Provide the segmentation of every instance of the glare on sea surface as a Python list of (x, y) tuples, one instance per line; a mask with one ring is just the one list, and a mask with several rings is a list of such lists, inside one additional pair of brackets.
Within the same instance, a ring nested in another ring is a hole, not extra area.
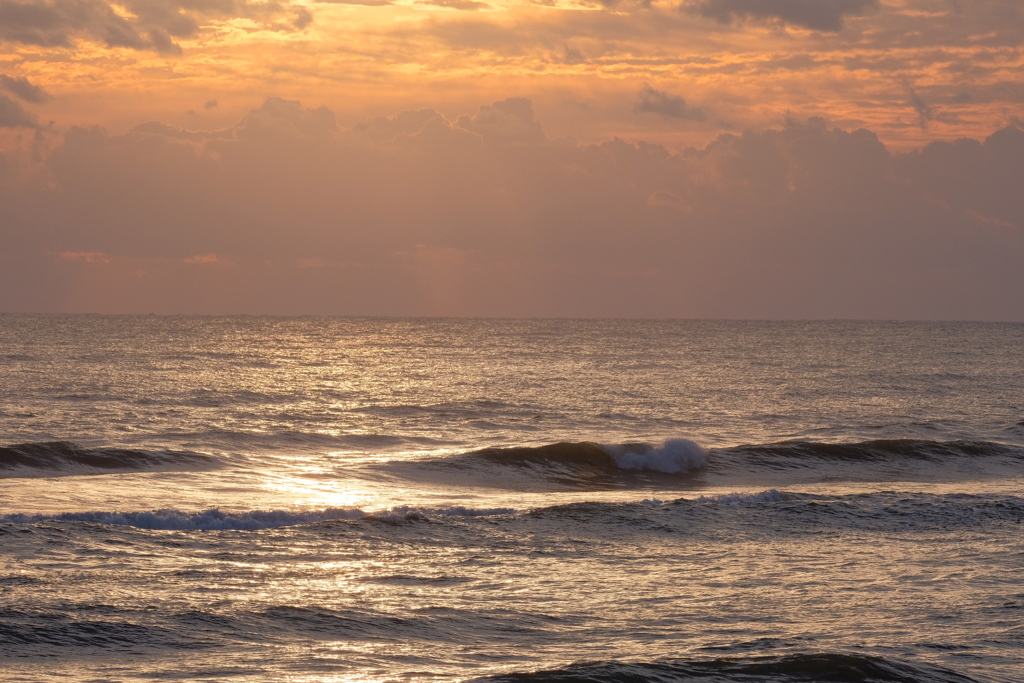
[[(435, 449), (427, 452), (417, 451), (396, 452), (375, 456), (345, 451), (334, 451), (312, 457), (305, 454), (297, 454), (288, 458), (290, 467), (289, 471), (267, 471), (260, 474), (258, 484), (260, 501), (275, 501), (275, 505), (293, 508), (354, 508), (377, 510), (393, 507), (398, 504), (429, 501), (436, 504), (436, 494), (432, 491), (425, 492), (415, 487), (404, 486), (390, 479), (385, 481), (358, 478), (360, 467), (393, 460), (406, 461), (427, 457), (439, 457)], [(440, 456), (449, 455), (449, 448), (440, 451)]]
[(321, 480), (308, 478), (309, 473), (291, 474), (276, 473), (263, 476), (260, 480), (261, 493), (256, 495), (258, 500), (270, 499), (301, 508), (333, 508), (364, 507), (373, 503), (378, 499), (378, 495), (369, 489), (359, 488), (355, 482), (335, 479)]

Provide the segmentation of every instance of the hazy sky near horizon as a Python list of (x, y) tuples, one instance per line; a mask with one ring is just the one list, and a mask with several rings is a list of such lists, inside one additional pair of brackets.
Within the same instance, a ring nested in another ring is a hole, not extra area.
[(0, 0), (0, 311), (628, 317), (1024, 319), (1024, 4), (1015, 0), (675, 0), (671, 2), (523, 0), (126, 0)]

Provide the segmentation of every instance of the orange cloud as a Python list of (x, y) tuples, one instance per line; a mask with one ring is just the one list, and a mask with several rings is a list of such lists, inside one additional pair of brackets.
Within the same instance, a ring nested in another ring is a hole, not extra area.
[(213, 253), (206, 253), (204, 254), (199, 254), (189, 257), (181, 259), (183, 263), (195, 265), (200, 265), (223, 264), (227, 262), (224, 259)]
[(59, 258), (64, 261), (72, 262), (95, 263), (109, 264), (111, 261), (111, 256), (102, 252), (86, 252), (64, 251), (59, 253)]
[[(1021, 76), (1024, 66), (1024, 6), (992, 0), (795, 1), (697, 0), (679, 2), (558, 3), (506, 2), (472, 13), (423, 3), (317, 3), (300, 32), (289, 17), (295, 7), (287, 3), (246, 3), (173, 5), (163, 22), (188, 15), (173, 37), (182, 55), (79, 39), (74, 31), (46, 40), (8, 35), (8, 49), (22, 54), (12, 78), (25, 78), (56, 97), (28, 108), (18, 103), (8, 107), (11, 122), (56, 121), (58, 127), (100, 124), (120, 130), (150, 119), (180, 125), (230, 125), (267, 94), (327, 106), (348, 124), (390, 112), (432, 107), (450, 116), (480, 101), (500, 100), (511, 93), (530, 97), (554, 134), (591, 142), (615, 136), (687, 145), (705, 144), (721, 132), (780, 125), (788, 114), (822, 117), (847, 127), (870, 126), (888, 143), (907, 148), (958, 135), (982, 137), (1024, 111)], [(139, 12), (121, 17), (144, 42), (150, 39), (143, 22), (158, 20)], [(683, 99), (689, 109), (674, 108), (657, 94)], [(0, 0), (10, 4), (45, 0)]]

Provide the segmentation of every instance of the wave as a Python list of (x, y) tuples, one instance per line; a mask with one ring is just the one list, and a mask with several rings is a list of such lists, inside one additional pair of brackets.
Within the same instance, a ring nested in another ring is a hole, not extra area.
[(945, 478), (995, 478), (1020, 475), (1024, 458), (1024, 446), (984, 441), (945, 441), (918, 439), (894, 439), (839, 443), (799, 440), (707, 448), (689, 439), (675, 438), (656, 446), (649, 443), (600, 444), (592, 442), (561, 442), (538, 446), (494, 447), (443, 457), (412, 461), (392, 461), (372, 466), (400, 477), (441, 483), (521, 490), (547, 490), (555, 486), (578, 489), (647, 488), (680, 489), (698, 486), (752, 486), (779, 487), (821, 481), (932, 481)]
[(114, 650), (129, 652), (151, 649), (159, 650), (193, 648), (213, 644), (200, 638), (183, 636), (163, 627), (108, 620), (78, 620), (63, 614), (48, 614), (41, 620), (38, 614), (7, 609), (0, 613), (0, 651), (5, 657), (25, 657), (41, 654), (53, 656), (52, 648), (80, 648)]
[(677, 478), (704, 467), (708, 460), (708, 451), (693, 441), (686, 439), (670, 439), (659, 446), (643, 443), (604, 445), (591, 442), (565, 442), (536, 446), (489, 448), (450, 457), (407, 463), (387, 463), (386, 467), (409, 470), (439, 468), (447, 478), (458, 470), (468, 470), (476, 484), (500, 479), (510, 472), (539, 477), (543, 481), (579, 487), (598, 486), (627, 486), (649, 478)]
[(755, 493), (738, 493), (677, 499), (668, 501), (652, 500), (625, 503), (599, 502), (573, 503), (534, 509), (519, 515), (524, 520), (537, 520), (556, 525), (574, 524), (574, 534), (609, 533), (612, 527), (631, 534), (683, 534), (696, 538), (719, 538), (726, 530), (730, 537), (765, 542), (777, 537), (814, 536), (822, 538), (840, 536), (848, 532), (898, 534), (947, 534), (966, 530), (1019, 529), (1024, 520), (1024, 498), (999, 494), (985, 495), (913, 493), (890, 491), (832, 496), (774, 490)]
[(590, 442), (571, 443), (565, 442), (532, 447), (489, 448), (460, 456), (462, 464), (475, 461), (522, 467), (564, 467), (608, 473), (619, 470), (652, 471), (670, 474), (678, 474), (702, 467), (707, 464), (708, 452), (698, 444), (688, 439), (670, 439), (659, 447), (644, 443), (630, 443), (618, 445), (602, 445)]
[(819, 681), (877, 683), (977, 683), (975, 679), (948, 669), (878, 657), (840, 653), (815, 653), (772, 657), (760, 657), (739, 659), (691, 660), (674, 659), (632, 663), (612, 661), (576, 663), (559, 669), (501, 674), (473, 679), (469, 683), (622, 683), (668, 683), (682, 680), (711, 683), (725, 683), (731, 681), (751, 683), (789, 683)]
[[(392, 526), (432, 521), (443, 535), (444, 520), (500, 517), (505, 529), (528, 527), (539, 521), (560, 526), (571, 523), (579, 534), (592, 532), (602, 537), (616, 527), (628, 532), (683, 533), (695, 536), (716, 535), (729, 528), (731, 534), (762, 538), (780, 534), (840, 534), (848, 531), (897, 533), (934, 532), (944, 533), (956, 530), (1001, 527), (1016, 529), (1024, 522), (1024, 497), (996, 494), (931, 493), (886, 491), (831, 496), (772, 489), (754, 493), (733, 493), (666, 500), (650, 499), (628, 502), (584, 501), (527, 509), (505, 507), (471, 508), (460, 506), (429, 507), (402, 505), (374, 512), (353, 507), (310, 510), (266, 510), (226, 511), (216, 507), (199, 511), (168, 509), (141, 511), (95, 511), (42, 514), (12, 513), (0, 516), (0, 524), (17, 525), (62, 522), (128, 526), (141, 529), (186, 531), (217, 530), (257, 531), (277, 527), (305, 525), (331, 521), (368, 521)], [(0, 528), (0, 536), (12, 530)]]
[[(249, 603), (252, 608), (227, 611), (198, 608), (180, 610), (62, 601), (53, 609), (26, 607), (0, 609), (0, 658), (46, 657), (65, 656), (72, 650), (131, 652), (161, 651), (179, 652), (183, 650), (249, 643), (275, 643), (343, 640), (400, 643), (424, 641), (443, 647), (485, 629), (522, 634), (542, 632), (561, 619), (541, 613), (489, 606), (466, 609), (426, 604), (399, 615), (366, 604), (347, 606)], [(438, 577), (397, 577), (400, 585), (436, 585), (450, 581), (461, 583), (473, 579), (449, 575)], [(355, 580), (379, 584), (381, 580), (367, 577)]]
[(1024, 475), (1024, 447), (991, 441), (908, 439), (879, 439), (867, 441), (830, 443), (817, 441), (795, 440), (712, 449), (705, 481), (714, 486), (789, 486), (803, 483), (838, 482), (952, 481), (1002, 479)]
[(118, 472), (153, 470), (173, 471), (214, 469), (221, 465), (219, 460), (211, 456), (188, 451), (154, 450), (143, 450), (116, 448), (86, 448), (70, 442), (57, 441), (49, 442), (15, 444), (0, 448), (0, 477), (19, 477), (32, 476), (32, 471), (49, 476), (94, 473), (98, 470), (109, 472)]
[(853, 443), (830, 443), (795, 440), (764, 444), (746, 445), (720, 449), (716, 452), (750, 456), (761, 460), (774, 459), (782, 462), (792, 459), (800, 460), (849, 461), (910, 460), (936, 461), (951, 458), (970, 458), (992, 456), (1024, 456), (1024, 451), (1021, 447), (991, 442), (962, 440), (954, 441), (941, 441), (914, 439), (884, 439)]
[(0, 523), (15, 524), (34, 524), (42, 522), (79, 522), (127, 526), (143, 529), (184, 531), (203, 530), (235, 530), (250, 531), (328, 521), (361, 519), (394, 524), (427, 520), (433, 516), (478, 517), (513, 513), (515, 509), (507, 508), (474, 509), (459, 506), (432, 508), (400, 506), (383, 511), (367, 512), (357, 508), (329, 508), (311, 511), (259, 510), (236, 512), (228, 512), (215, 508), (194, 512), (171, 509), (131, 512), (69, 512), (53, 514), (10, 514), (0, 517)]
[[(250, 431), (212, 428), (207, 430), (187, 431), (169, 430), (156, 435), (164, 441), (172, 440), (179, 443), (202, 444), (205, 448), (238, 452), (273, 455), (280, 452), (302, 452), (323, 454), (332, 450), (358, 451), (378, 454), (409, 448), (446, 446), (449, 442), (423, 436), (372, 433), (336, 434), (324, 431), (286, 429)], [(304, 416), (293, 413), (279, 413), (278, 418), (292, 420), (305, 420)]]

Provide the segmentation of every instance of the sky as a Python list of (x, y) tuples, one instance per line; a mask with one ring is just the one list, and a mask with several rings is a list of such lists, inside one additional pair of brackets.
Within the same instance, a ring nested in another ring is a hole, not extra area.
[(1024, 4), (1016, 0), (281, 0), (0, 0), (0, 312), (809, 319), (832, 318), (1024, 321)]

